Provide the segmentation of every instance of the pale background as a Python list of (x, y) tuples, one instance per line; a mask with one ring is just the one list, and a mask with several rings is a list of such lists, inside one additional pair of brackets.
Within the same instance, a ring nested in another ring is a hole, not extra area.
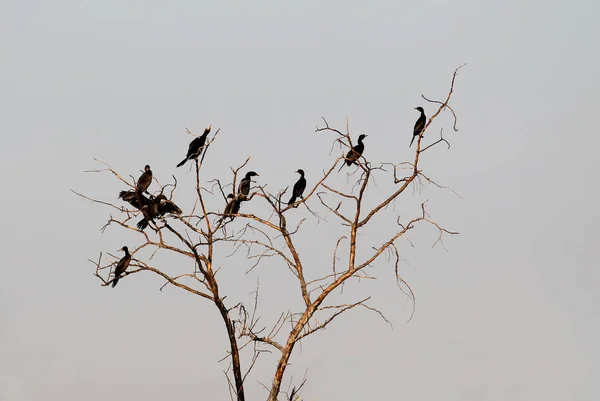
[[(443, 122), (453, 147), (434, 149), (422, 164), (428, 174), (455, 189), (463, 198), (430, 188), (414, 199), (428, 198), (435, 220), (462, 234), (431, 250), (436, 233), (426, 228), (411, 233), (414, 248), (401, 241), (403, 255), (409, 262), (400, 269), (417, 294), (416, 317), (406, 325), (412, 307), (395, 288), (391, 271), (382, 262), (379, 282), (366, 284), (377, 305), (394, 324), (393, 331), (375, 315), (360, 311), (339, 319), (329, 329), (296, 349), (284, 387), (306, 374), (305, 400), (579, 401), (600, 399), (600, 350), (598, 244), (598, 101), (598, 2), (589, 1), (463, 1), (359, 2), (51, 1), (0, 1), (0, 77), (2, 196), (0, 314), (0, 400), (226, 400), (223, 357), (227, 346), (221, 321), (212, 305), (173, 289), (158, 291), (163, 282), (150, 274), (130, 276), (113, 289), (100, 286), (87, 259), (140, 240), (115, 228), (99, 233), (110, 211), (75, 197), (70, 188), (113, 202), (122, 185), (109, 176), (82, 174), (83, 170), (97, 167), (92, 157), (107, 161), (124, 174), (137, 176), (147, 162), (164, 182), (175, 173), (183, 189), (176, 200), (187, 211), (192, 206), (183, 187), (194, 182), (187, 168), (174, 169), (187, 150), (186, 126), (199, 133), (208, 122), (223, 129), (206, 173), (226, 179), (228, 168), (252, 155), (251, 167), (261, 173), (260, 182), (275, 190), (294, 183), (296, 168), (305, 168), (309, 181), (338, 154), (328, 156), (332, 136), (313, 133), (322, 115), (340, 129), (348, 115), (353, 133), (368, 132), (366, 155), (373, 161), (403, 161), (411, 156), (408, 146), (418, 104), (432, 110), (419, 96), (445, 97), (453, 68), (467, 61), (457, 80), (453, 105), (460, 116), (458, 133), (451, 132), (447, 114), (425, 140), (432, 140)], [(223, 271), (224, 286), (234, 300), (249, 300), (258, 276), (265, 294), (264, 317), (275, 316), (281, 301), (299, 298), (287, 272), (270, 265), (253, 275), (243, 275), (244, 267), (233, 265)], [(329, 269), (330, 255), (320, 244), (336, 239), (314, 224), (298, 242), (312, 269)], [(257, 367), (248, 387), (248, 400), (267, 398), (258, 381), (269, 384), (275, 361), (267, 358)], [(187, 269), (186, 260), (164, 258), (171, 268)]]

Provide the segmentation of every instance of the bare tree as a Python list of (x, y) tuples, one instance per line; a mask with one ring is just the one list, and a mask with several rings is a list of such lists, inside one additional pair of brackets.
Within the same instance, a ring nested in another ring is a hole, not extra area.
[[(112, 225), (138, 233), (141, 242), (133, 248), (130, 268), (120, 278), (151, 271), (165, 281), (161, 289), (170, 284), (213, 303), (222, 318), (229, 343), (228, 359), (231, 367), (226, 372), (232, 398), (241, 401), (246, 399), (244, 388), (245, 381), (263, 352), (273, 352), (279, 356), (268, 390), (268, 401), (276, 401), (282, 393), (282, 382), (294, 348), (301, 340), (322, 330), (340, 316), (354, 309), (363, 308), (376, 313), (388, 322), (381, 312), (367, 303), (370, 297), (352, 300), (350, 295), (344, 294), (345, 302), (330, 303), (331, 295), (351, 279), (374, 278), (365, 271), (383, 256), (385, 264), (393, 266), (398, 286), (414, 304), (414, 293), (398, 272), (401, 259), (397, 241), (420, 224), (429, 224), (438, 231), (437, 243), (442, 243), (444, 235), (458, 234), (445, 228), (430, 217), (425, 202), (420, 204), (419, 212), (409, 218), (401, 218), (392, 210), (394, 202), (403, 195), (412, 196), (409, 187), (431, 184), (444, 189), (423, 173), (421, 166), (423, 154), (436, 145), (443, 143), (450, 148), (441, 128), (439, 138), (426, 146), (422, 144), (424, 132), (443, 111), (449, 110), (454, 118), (453, 130), (457, 131), (457, 115), (449, 104), (460, 66), (455, 70), (445, 100), (432, 100), (423, 96), (424, 100), (438, 107), (417, 139), (414, 160), (374, 165), (363, 156), (347, 169), (347, 189), (336, 188), (331, 182), (337, 166), (346, 164), (345, 153), (354, 146), (348, 124), (344, 132), (332, 127), (323, 117), (323, 125), (316, 128), (316, 133), (333, 134), (332, 152), (335, 147), (341, 148), (341, 153), (314, 184), (306, 189), (304, 197), (292, 206), (283, 202), (287, 189), (271, 194), (264, 185), (256, 185), (248, 196), (235, 194), (241, 170), (247, 165), (249, 159), (231, 171), (231, 184), (223, 185), (220, 179), (205, 181), (202, 177), (203, 162), (218, 137), (219, 130), (207, 141), (200, 158), (195, 160), (195, 199), (193, 209), (187, 214), (174, 214), (170, 220), (163, 215), (150, 219), (148, 229), (142, 231), (133, 223), (136, 218), (147, 216), (146, 212), (140, 213), (141, 206), (131, 208), (119, 206), (111, 202), (94, 199), (74, 191), (79, 196), (113, 209), (115, 216), (111, 215), (103, 230)], [(258, 285), (249, 304), (226, 305), (224, 296), (219, 289), (218, 268), (213, 265), (216, 254), (229, 251), (246, 252), (249, 272), (267, 260), (275, 258), (287, 268), (294, 279), (303, 306), (298, 310), (282, 310), (277, 320), (266, 326), (259, 326)], [(321, 222), (338, 224), (342, 232), (335, 242), (328, 272), (315, 276), (314, 268), (307, 274), (305, 260), (300, 255), (296, 240), (306, 219), (302, 219), (293, 227), (288, 227), (287, 212), (298, 206), (306, 207), (306, 217)], [(395, 224), (389, 232), (379, 233), (382, 239), (373, 246), (364, 246), (358, 235), (364, 231), (384, 212), (394, 215)], [(170, 276), (159, 266), (153, 266), (153, 257), (160, 249), (190, 258), (190, 265), (183, 265), (179, 274)], [(119, 259), (112, 255), (105, 257), (101, 254), (94, 262), (96, 275), (104, 287), (112, 282), (111, 275)], [(239, 212), (232, 214), (232, 208), (219, 212), (220, 207), (212, 205), (236, 202), (243, 207), (248, 201), (261, 202), (268, 207), (269, 212), (261, 215)], [(376, 185), (375, 176), (393, 182), (391, 191), (378, 200), (366, 196), (370, 187)], [(100, 162), (105, 167), (89, 172), (110, 172), (124, 184), (135, 190), (135, 176), (128, 180), (106, 163)], [(173, 184), (160, 185), (160, 194), (168, 194), (171, 199), (177, 188), (177, 180), (173, 175)], [(305, 378), (301, 384), (285, 394), (288, 400), (299, 399), (298, 392), (306, 382)], [(248, 346), (252, 353), (242, 369), (241, 350)], [(143, 260), (135, 257), (143, 248), (152, 250), (151, 256)], [(242, 229), (229, 229), (234, 218), (238, 227), (242, 221)], [(231, 192), (233, 196), (227, 199), (225, 192)]]

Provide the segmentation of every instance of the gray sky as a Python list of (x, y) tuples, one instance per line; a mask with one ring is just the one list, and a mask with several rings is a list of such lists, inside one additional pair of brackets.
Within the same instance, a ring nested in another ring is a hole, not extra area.
[[(396, 205), (396, 212), (408, 217), (425, 198), (436, 221), (462, 234), (446, 240), (447, 253), (442, 247), (430, 248), (437, 234), (424, 225), (399, 245), (406, 262), (400, 270), (417, 295), (415, 318), (406, 325), (412, 307), (395, 287), (391, 267), (382, 261), (371, 270), (380, 280), (347, 287), (342, 297), (352, 301), (367, 293), (394, 324), (393, 331), (375, 315), (362, 310), (342, 318), (295, 350), (284, 387), (306, 374), (305, 400), (336, 400), (555, 401), (600, 399), (600, 390), (594, 379), (600, 375), (599, 272), (594, 266), (600, 216), (597, 208), (599, 159), (596, 114), (599, 107), (598, 6), (595, 2), (522, 1), (482, 2), (461, 0), (408, 2), (267, 2), (129, 1), (3, 1), (0, 5), (0, 88), (3, 187), (0, 264), (4, 270), (0, 298), (0, 400), (225, 399), (224, 363), (216, 364), (226, 351), (223, 326), (211, 304), (171, 288), (158, 292), (163, 282), (150, 274), (130, 276), (113, 289), (100, 287), (88, 259), (140, 241), (131, 233), (112, 228), (99, 232), (111, 211), (74, 197), (69, 188), (112, 202), (123, 186), (108, 175), (82, 174), (83, 170), (99, 167), (91, 158), (104, 159), (125, 175), (137, 175), (146, 162), (163, 182), (175, 173), (181, 182), (175, 201), (188, 211), (194, 175), (176, 167), (190, 143), (183, 127), (199, 132), (209, 123), (222, 130), (207, 161), (206, 176), (228, 179), (228, 168), (252, 156), (249, 167), (260, 173), (259, 182), (274, 191), (294, 183), (296, 169), (305, 168), (310, 183), (338, 154), (328, 155), (332, 136), (313, 132), (322, 115), (341, 129), (348, 115), (353, 136), (368, 132), (365, 155), (373, 162), (406, 160), (413, 155), (408, 147), (418, 104), (433, 111), (419, 96), (444, 97), (454, 68), (467, 61), (457, 80), (453, 105), (459, 116), (459, 133), (450, 132), (451, 116), (441, 116), (425, 138), (432, 141), (442, 124), (453, 147), (433, 149), (421, 164), (430, 177), (455, 189), (463, 198), (429, 187)], [(248, 275), (242, 264), (221, 257), (223, 287), (231, 302), (248, 301), (259, 277), (264, 321), (275, 317), (281, 305), (298, 306), (299, 297), (288, 272), (273, 262)], [(328, 271), (331, 257), (328, 247), (339, 232), (332, 218), (328, 226), (311, 221), (297, 240), (311, 275)], [(258, 381), (268, 384), (276, 361), (267, 356), (258, 366), (247, 390), (251, 399), (267, 398)], [(186, 261), (164, 254), (156, 259), (169, 272), (189, 269)], [(372, 190), (373, 202), (390, 187), (382, 175)], [(290, 219), (296, 222), (308, 213), (300, 207)], [(365, 251), (377, 237), (364, 234)]]

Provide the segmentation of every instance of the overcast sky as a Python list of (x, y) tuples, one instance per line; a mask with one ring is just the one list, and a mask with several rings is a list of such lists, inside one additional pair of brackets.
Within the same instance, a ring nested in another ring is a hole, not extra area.
[[(459, 117), (458, 132), (452, 132), (450, 115), (441, 115), (423, 141), (433, 141), (442, 125), (452, 148), (436, 147), (421, 161), (424, 172), (460, 195), (430, 187), (410, 194), (385, 215), (410, 217), (425, 198), (436, 221), (460, 234), (431, 249), (437, 233), (423, 225), (398, 243), (405, 262), (399, 269), (417, 295), (415, 318), (407, 324), (413, 306), (394, 285), (392, 266), (383, 260), (369, 271), (380, 280), (348, 286), (340, 296), (349, 302), (367, 294), (393, 324), (393, 330), (375, 314), (359, 310), (345, 316), (295, 350), (283, 389), (307, 376), (304, 400), (520, 401), (600, 400), (600, 323), (600, 278), (596, 252), (600, 238), (598, 205), (600, 164), (597, 115), (599, 107), (598, 2), (518, 1), (317, 2), (89, 1), (0, 1), (0, 80), (2, 193), (0, 323), (0, 401), (51, 400), (227, 400), (223, 358), (227, 349), (223, 325), (213, 305), (170, 287), (158, 291), (164, 282), (149, 273), (126, 277), (115, 289), (100, 286), (87, 259), (141, 242), (139, 237), (114, 227), (99, 232), (112, 210), (75, 197), (70, 188), (113, 203), (124, 186), (110, 175), (82, 173), (100, 167), (92, 158), (104, 159), (125, 176), (138, 176), (145, 163), (151, 165), (156, 177), (167, 183), (175, 173), (180, 183), (174, 199), (186, 211), (191, 210), (194, 177), (187, 167), (176, 169), (190, 142), (184, 126), (199, 134), (207, 124), (222, 130), (206, 162), (206, 176), (230, 180), (229, 169), (251, 156), (250, 165), (272, 192), (294, 183), (298, 167), (306, 171), (309, 184), (340, 152), (329, 153), (333, 135), (313, 132), (323, 116), (342, 129), (348, 116), (353, 137), (367, 132), (365, 154), (372, 163), (408, 161), (414, 155), (408, 147), (418, 105), (434, 111), (420, 96), (444, 98), (454, 69), (466, 62), (457, 79), (452, 104)], [(228, 304), (249, 300), (259, 278), (264, 322), (272, 322), (283, 307), (297, 307), (301, 298), (288, 270), (273, 261), (247, 275), (244, 258), (230, 259), (217, 255)], [(308, 217), (307, 228), (296, 236), (310, 276), (331, 270), (331, 245), (341, 231), (334, 218), (318, 225), (303, 207), (291, 212), (290, 223)], [(277, 362), (273, 355), (264, 358), (248, 381), (248, 400), (267, 399), (261, 383), (269, 384)], [(155, 263), (169, 272), (190, 270), (189, 261), (164, 254), (158, 256)], [(382, 174), (370, 194), (373, 203), (394, 186)], [(377, 237), (364, 234), (361, 238), (365, 255)], [(247, 212), (262, 213), (259, 202), (249, 202)], [(380, 219), (371, 233), (390, 227)], [(343, 186), (346, 177), (340, 172), (335, 181)]]

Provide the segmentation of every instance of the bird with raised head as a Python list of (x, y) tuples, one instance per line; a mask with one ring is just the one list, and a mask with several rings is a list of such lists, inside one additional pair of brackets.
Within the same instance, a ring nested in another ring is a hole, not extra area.
[(365, 134), (361, 134), (358, 139), (358, 144), (353, 147), (347, 154), (345, 158), (346, 160), (346, 164), (349, 166), (356, 163), (364, 151), (365, 147), (363, 140), (363, 139), (368, 136)]
[(242, 201), (245, 201), (248, 195), (249, 195), (251, 184), (251, 178), (255, 176), (259, 176), (256, 172), (252, 171), (249, 171), (241, 181), (238, 187), (238, 197), (240, 197)]
[(186, 158), (181, 161), (177, 166), (178, 167), (182, 166), (189, 160), (197, 159), (201, 154), (206, 142), (207, 136), (211, 130), (211, 125), (209, 125), (201, 136), (197, 137), (190, 142), (187, 153)]
[(420, 135), (424, 128), (426, 123), (426, 116), (422, 107), (416, 107), (415, 110), (417, 110), (421, 113), (415, 124), (413, 131), (413, 136), (409, 146), (410, 148), (415, 138)]
[(116, 266), (114, 274), (114, 278), (112, 282), (112, 287), (114, 288), (117, 284), (119, 280), (121, 275), (125, 272), (129, 265), (131, 260), (131, 256), (128, 250), (128, 246), (124, 246), (120, 249), (125, 252), (125, 255), (119, 261)]
[(136, 189), (141, 193), (146, 192), (152, 181), (152, 179), (153, 175), (149, 165), (144, 166), (144, 173), (139, 177), (136, 185)]
[(300, 169), (296, 171), (296, 173), (300, 174), (300, 178), (298, 180), (294, 185), (291, 198), (290, 199), (287, 205), (291, 205), (296, 202), (296, 199), (299, 198), (303, 199), (303, 193), (306, 187), (306, 182), (304, 170)]

